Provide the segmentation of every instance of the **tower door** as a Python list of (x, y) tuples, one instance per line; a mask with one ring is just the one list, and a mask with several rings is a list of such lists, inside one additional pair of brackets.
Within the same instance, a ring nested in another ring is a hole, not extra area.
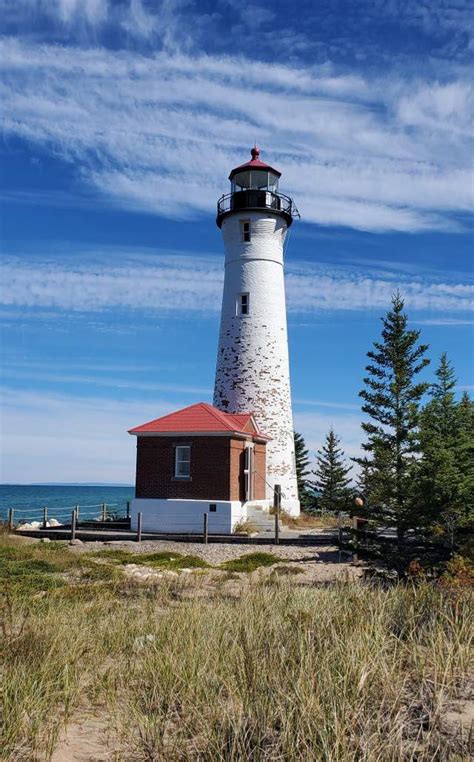
[(253, 500), (253, 448), (247, 445), (245, 449), (244, 472), (245, 496), (245, 501)]

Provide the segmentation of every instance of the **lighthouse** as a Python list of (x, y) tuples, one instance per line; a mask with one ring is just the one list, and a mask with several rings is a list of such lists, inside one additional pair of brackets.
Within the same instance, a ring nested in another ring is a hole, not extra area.
[(265, 479), (265, 503), (270, 504), (275, 483), (281, 485), (283, 508), (294, 516), (299, 514), (289, 368), (289, 359), (283, 261), (287, 232), (298, 212), (291, 198), (279, 192), (280, 171), (261, 161), (258, 147), (251, 149), (251, 160), (232, 170), (229, 176), (231, 191), (220, 198), (217, 207), (217, 225), (221, 229), (225, 252), (225, 273), (214, 391), (214, 406), (225, 413), (232, 414), (252, 413), (258, 428), (269, 437), (266, 449), (266, 473), (260, 476)]

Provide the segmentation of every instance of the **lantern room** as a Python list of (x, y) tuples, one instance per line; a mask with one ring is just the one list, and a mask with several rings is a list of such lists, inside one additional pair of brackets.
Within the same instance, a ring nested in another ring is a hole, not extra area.
[(222, 196), (218, 201), (217, 218), (217, 225), (221, 227), (223, 218), (233, 212), (241, 212), (245, 210), (270, 210), (284, 217), (288, 226), (292, 223), (293, 218), (299, 214), (291, 198), (279, 192), (279, 181), (281, 174), (278, 170), (260, 160), (260, 150), (255, 146), (251, 151), (251, 160), (248, 162), (233, 169), (228, 177), (231, 183), (231, 192)]
[(279, 171), (262, 162), (259, 158), (260, 152), (258, 148), (254, 147), (251, 151), (251, 161), (232, 170), (229, 176), (231, 183), (231, 192), (233, 193), (245, 190), (267, 190), (271, 192), (277, 192), (279, 179), (281, 175)]

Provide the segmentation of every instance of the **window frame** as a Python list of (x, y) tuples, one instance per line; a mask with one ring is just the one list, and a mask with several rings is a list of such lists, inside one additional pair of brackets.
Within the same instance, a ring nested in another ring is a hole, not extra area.
[(244, 220), (240, 220), (241, 236), (241, 242), (247, 243), (251, 241), (251, 219), (246, 219)]
[[(191, 444), (176, 444), (174, 447), (174, 474), (173, 478), (179, 480), (191, 480)], [(179, 473), (179, 465), (186, 464), (188, 465), (187, 474)], [(188, 458), (186, 460), (179, 456), (181, 450), (186, 450), (188, 454)]]
[[(249, 316), (250, 312), (250, 296), (249, 292), (239, 292), (238, 296), (236, 308), (236, 312), (237, 316), (241, 316), (245, 317)], [(244, 298), (245, 300), (245, 306), (244, 303)]]

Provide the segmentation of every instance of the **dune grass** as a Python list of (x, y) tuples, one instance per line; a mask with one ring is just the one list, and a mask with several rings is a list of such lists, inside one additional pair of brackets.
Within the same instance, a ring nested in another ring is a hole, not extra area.
[(220, 565), (222, 569), (232, 572), (251, 572), (256, 570), (257, 568), (270, 566), (281, 562), (281, 558), (273, 554), (263, 552), (247, 553), (239, 557), (225, 562)]
[(106, 550), (105, 549), (89, 555), (107, 561), (123, 565), (128, 564), (137, 564), (169, 570), (178, 570), (184, 568), (206, 568), (209, 566), (204, 560), (197, 556), (193, 555), (183, 555), (175, 552), (143, 553), (135, 553), (120, 549)]
[(166, 581), (147, 586), (119, 577), (83, 583), (84, 557), (39, 545), (22, 547), (33, 562), (57, 563), (62, 571), (35, 568), (44, 578), (69, 572), (61, 587), (44, 589), (44, 595), (22, 593), (16, 584), (3, 599), (1, 651), (2, 659), (3, 711), (0, 759), (9, 761), (47, 759), (54, 747), (62, 724), (81, 716), (84, 707), (95, 709), (109, 729), (119, 760), (256, 760), (348, 760), (467, 760), (469, 739), (445, 724), (445, 712), (467, 695), (472, 667), (472, 595), (469, 590), (445, 588), (426, 584), (385, 589), (357, 583), (336, 584), (322, 588), (296, 588), (291, 579), (282, 578), (270, 587), (250, 584), (237, 599), (224, 593), (207, 598), (181, 595), (200, 580)]

